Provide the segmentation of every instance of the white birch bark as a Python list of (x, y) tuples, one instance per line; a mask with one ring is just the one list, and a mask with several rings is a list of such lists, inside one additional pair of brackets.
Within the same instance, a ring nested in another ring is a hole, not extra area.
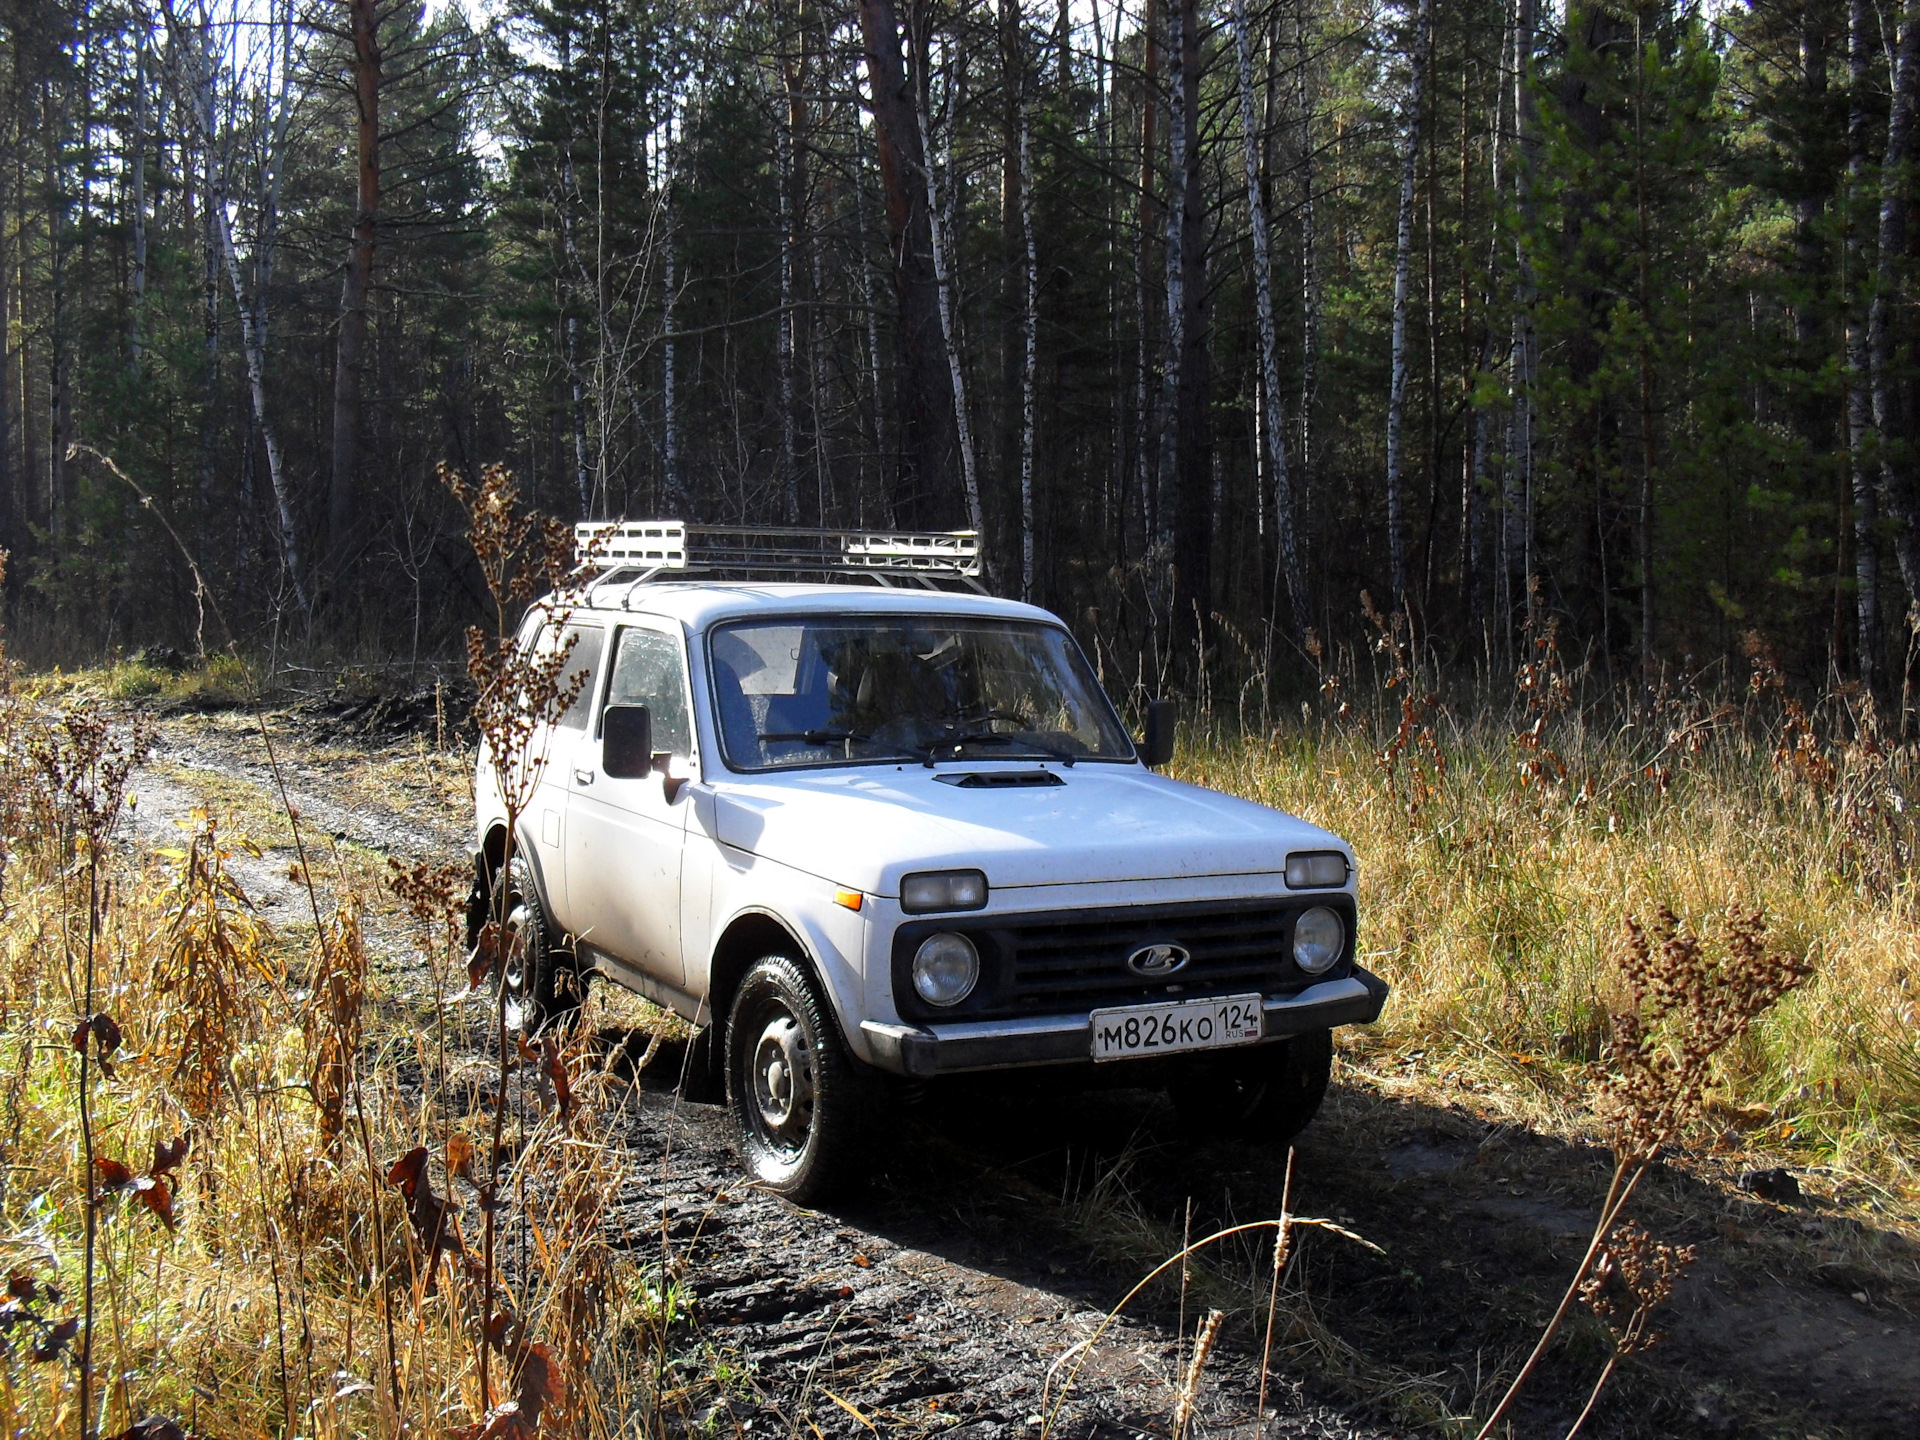
[[(869, 233), (866, 182), (866, 155), (864, 148), (854, 164), (856, 213), (860, 262), (859, 273), (863, 314), (865, 318), (867, 362), (870, 391), (872, 437), (877, 480), (874, 493), (881, 498), (882, 507), (886, 510), (886, 465), (887, 445), (885, 421), (886, 405), (882, 387), (878, 314)], [(858, 520), (865, 524), (863, 503)]]
[(1526, 245), (1534, 220), (1532, 188), (1535, 136), (1532, 67), (1536, 36), (1535, 0), (1515, 0), (1513, 185), (1521, 229), (1514, 242), (1514, 273), (1510, 352), (1511, 406), (1509, 453), (1503, 479), (1499, 605), (1512, 649), (1511, 624), (1532, 570), (1531, 539), (1534, 466), (1534, 384), (1537, 356), (1537, 339), (1533, 323), (1535, 280)]
[(1032, 208), (1032, 174), (1030, 158), (1030, 116), (1025, 75), (1021, 76), (1018, 100), (1019, 146), (1019, 206), (1025, 258), (1021, 400), (1022, 412), (1020, 477), (1022, 564), (1021, 599), (1032, 600), (1035, 568), (1034, 497), (1035, 386), (1037, 339), (1037, 257)]
[[(262, 156), (256, 241), (252, 258), (253, 296), (248, 297), (233, 236), (225, 167), (217, 137), (216, 68), (209, 32), (203, 32), (199, 42), (180, 46), (195, 71), (196, 105), (180, 109), (191, 114), (205, 150), (208, 187), (204, 201), (216, 242), (218, 257), (229, 278), (242, 329), (242, 345), (253, 417), (266, 451), (283, 564), (304, 618), (311, 624), (313, 607), (303, 570), (293, 505), (279, 437), (267, 409), (264, 374), (268, 329), (267, 295), (277, 240), (278, 205), (291, 104), (291, 0), (287, 0), (277, 19), (279, 38), (278, 94), (267, 149)], [(165, 12), (170, 28), (176, 25), (170, 8)]]
[(1390, 399), (1387, 423), (1386, 492), (1390, 579), (1395, 607), (1405, 604), (1407, 577), (1405, 497), (1402, 476), (1404, 417), (1409, 374), (1407, 347), (1407, 305), (1414, 220), (1414, 197), (1424, 84), (1432, 19), (1432, 0), (1419, 0), (1402, 150), (1392, 311)]
[(984, 524), (962, 364), (955, 321), (947, 228), (936, 179), (936, 166), (925, 105), (917, 102), (915, 107), (926, 163), (924, 176), (928, 197), (930, 236), (944, 346), (950, 372), (965, 499), (970, 528), (984, 538)]
[(1185, 290), (1183, 232), (1187, 137), (1185, 132), (1183, 11), (1180, 3), (1169, 4), (1169, 91), (1173, 98), (1169, 108), (1169, 203), (1166, 207), (1166, 288), (1168, 321), (1167, 362), (1163, 370), (1161, 402), (1161, 435), (1155, 513), (1159, 523), (1155, 542), (1170, 550), (1172, 537), (1167, 519), (1177, 457), (1178, 380), (1185, 348)]
[(662, 377), (664, 490), (667, 505), (672, 513), (684, 519), (694, 518), (686, 512), (686, 498), (680, 473), (676, 317), (679, 282), (678, 277), (675, 195), (677, 176), (677, 151), (676, 118), (669, 118), (662, 189), (663, 211), (663, 370)]
[(1917, 60), (1916, 49), (1920, 47), (1920, 4), (1910, 0), (1901, 6), (1897, 54), (1894, 61), (1887, 141), (1881, 171), (1877, 267), (1868, 321), (1868, 352), (1871, 377), (1873, 425), (1880, 438), (1880, 494), (1895, 525), (1894, 550), (1910, 597), (1920, 597), (1920, 551), (1916, 551), (1915, 514), (1911, 486), (1903, 467), (1912, 464), (1911, 457), (1894, 454), (1894, 441), (1905, 440), (1895, 369), (1894, 306), (1899, 297), (1907, 238)]
[(1867, 336), (1855, 298), (1865, 275), (1860, 221), (1866, 182), (1868, 116), (1865, 103), (1870, 63), (1870, 36), (1867, 0), (1849, 0), (1849, 87), (1847, 193), (1848, 197), (1844, 255), (1848, 288), (1845, 337), (1846, 417), (1856, 592), (1856, 638), (1858, 675), (1871, 687), (1878, 672), (1878, 559), (1876, 537), (1877, 503), (1867, 456), (1871, 431)]
[(1295, 526), (1294, 504), (1287, 450), (1287, 426), (1279, 374), (1277, 338), (1272, 291), (1268, 217), (1260, 190), (1251, 56), (1245, 0), (1234, 0), (1232, 18), (1237, 60), (1244, 163), (1254, 252), (1254, 271), (1264, 412), (1264, 432), (1272, 463), (1275, 528), (1281, 568), (1289, 600), (1290, 628), (1297, 637), (1301, 633), (1307, 611), (1307, 598)]

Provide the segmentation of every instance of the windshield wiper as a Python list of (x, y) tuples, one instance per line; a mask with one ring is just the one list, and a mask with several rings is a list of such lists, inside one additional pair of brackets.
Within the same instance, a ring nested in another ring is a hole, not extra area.
[(800, 742), (817, 745), (847, 741), (866, 742), (872, 738), (866, 734), (842, 729), (824, 728), (815, 728), (797, 732), (762, 733), (757, 737), (763, 742)]
[(1023, 737), (993, 732), (969, 732), (943, 739), (926, 749), (924, 763), (930, 769), (941, 759), (958, 759), (960, 750), (969, 744), (1020, 745), (1042, 757), (1054, 759), (1071, 768), (1076, 763), (1077, 755)]

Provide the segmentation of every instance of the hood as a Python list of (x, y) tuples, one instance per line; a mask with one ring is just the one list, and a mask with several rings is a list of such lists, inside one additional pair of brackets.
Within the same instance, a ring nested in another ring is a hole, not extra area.
[[(1032, 765), (866, 767), (805, 771), (716, 785), (718, 835), (723, 843), (875, 895), (897, 896), (900, 876), (915, 870), (981, 868), (993, 889), (1281, 872), (1290, 849), (1349, 849), (1329, 832), (1277, 810), (1157, 775), (1136, 766), (1093, 763), (1043, 769), (1061, 782), (1018, 786), (992, 783), (995, 776), (1041, 773)], [(974, 786), (954, 783), (968, 776), (981, 777)]]

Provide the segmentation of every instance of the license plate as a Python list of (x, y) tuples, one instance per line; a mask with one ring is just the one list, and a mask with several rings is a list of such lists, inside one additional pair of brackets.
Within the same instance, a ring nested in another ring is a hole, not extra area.
[(1259, 1041), (1264, 1036), (1264, 1013), (1260, 994), (1234, 996), (1104, 1009), (1092, 1011), (1092, 1059), (1100, 1061), (1241, 1045)]

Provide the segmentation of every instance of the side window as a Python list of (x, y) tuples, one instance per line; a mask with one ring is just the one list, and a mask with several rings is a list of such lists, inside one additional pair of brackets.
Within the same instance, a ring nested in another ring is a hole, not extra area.
[(558, 724), (569, 729), (584, 730), (587, 726), (605, 645), (605, 632), (601, 627), (572, 624), (565, 628), (564, 637), (573, 641), (565, 667), (559, 679), (559, 693), (564, 696), (574, 686), (576, 677), (582, 677), (571, 702), (559, 717)]
[(685, 757), (693, 753), (688, 698), (679, 640), (671, 636), (646, 629), (628, 628), (621, 630), (607, 703), (647, 706), (651, 710), (655, 750)]

